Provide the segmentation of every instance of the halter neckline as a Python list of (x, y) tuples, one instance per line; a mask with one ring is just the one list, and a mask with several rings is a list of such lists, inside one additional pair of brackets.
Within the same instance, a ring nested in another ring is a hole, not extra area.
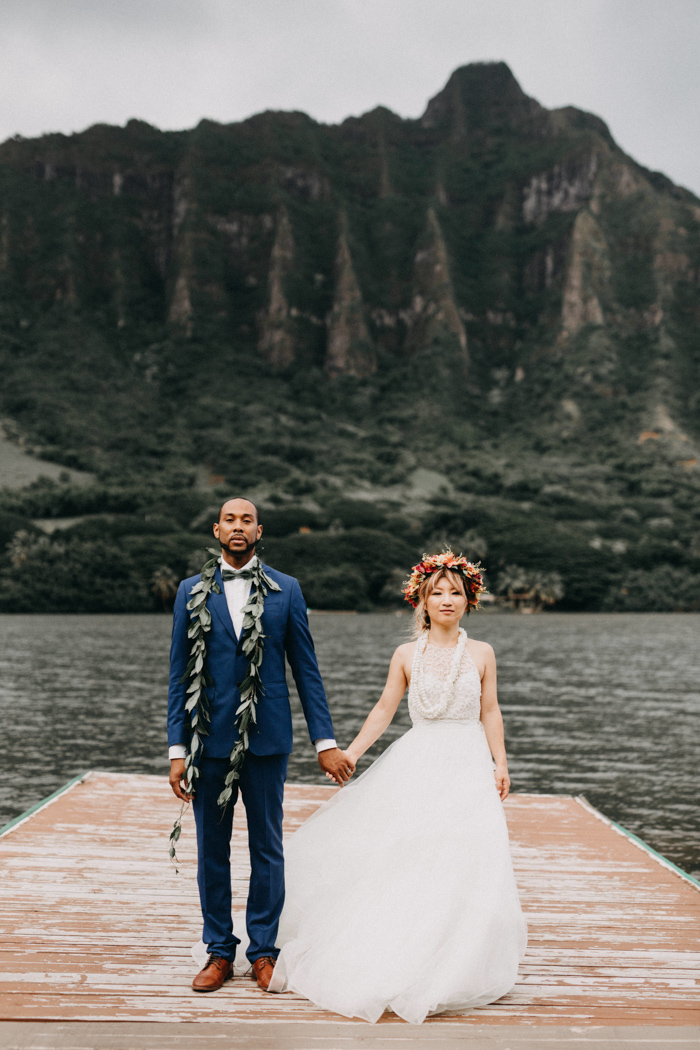
[[(460, 634), (458, 634), (457, 641), (454, 646), (443, 646), (432, 643), (426, 638), (426, 646), (433, 648), (447, 651), (455, 649), (459, 646), (460, 638)], [(465, 636), (467, 633), (465, 630), (464, 632)], [(460, 628), (460, 632), (464, 629)]]

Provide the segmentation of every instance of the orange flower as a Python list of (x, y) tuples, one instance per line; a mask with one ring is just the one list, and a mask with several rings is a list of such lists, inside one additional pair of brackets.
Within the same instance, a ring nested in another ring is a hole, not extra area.
[(448, 549), (439, 554), (431, 555), (424, 554), (422, 560), (414, 566), (403, 590), (404, 597), (414, 608), (418, 603), (418, 596), (421, 583), (426, 577), (439, 570), (444, 568), (460, 572), (465, 581), (468, 608), (473, 609), (477, 607), (479, 598), (484, 589), (483, 578), (478, 565), (469, 562), (463, 555), (455, 556), (453, 552)]

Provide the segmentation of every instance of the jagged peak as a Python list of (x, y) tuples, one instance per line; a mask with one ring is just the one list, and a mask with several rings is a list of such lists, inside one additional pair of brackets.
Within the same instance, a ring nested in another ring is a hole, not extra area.
[(427, 211), (425, 225), (414, 259), (413, 297), (411, 307), (405, 315), (408, 326), (405, 348), (408, 352), (426, 348), (446, 333), (455, 336), (466, 359), (467, 347), (467, 337), (454, 296), (447, 250), (441, 227), (434, 208), (430, 206)]
[(365, 124), (385, 126), (389, 124), (402, 125), (406, 122), (403, 118), (390, 109), (382, 105), (379, 105), (374, 108), (358, 116), (350, 116), (346, 118), (341, 122), (341, 126), (361, 122)]
[(262, 354), (275, 369), (282, 369), (291, 364), (295, 356), (294, 338), (289, 326), (290, 311), (285, 289), (286, 280), (293, 267), (295, 250), (292, 227), (286, 207), (282, 203), (278, 210), (275, 237), (271, 252), (268, 276), (268, 303), (259, 342), (259, 349)]
[(561, 130), (565, 129), (594, 131), (613, 149), (619, 149), (607, 125), (603, 119), (592, 113), (572, 106), (566, 106), (551, 111), (551, 118), (555, 126)]
[[(160, 129), (151, 123), (139, 118), (130, 118), (125, 125), (125, 130), (138, 131), (147, 131), (160, 133)], [(112, 127), (112, 125), (100, 123), (90, 126), (93, 128), (101, 128)]]
[(364, 317), (364, 310), (361, 292), (353, 264), (351, 250), (348, 242), (349, 226), (346, 212), (342, 208), (338, 217), (338, 234), (335, 263), (335, 285), (333, 307), (327, 319), (328, 329), (328, 340), (325, 367), (326, 373), (332, 378), (348, 374), (362, 379), (373, 373), (377, 368), (376, 356)]
[(536, 101), (525, 94), (506, 62), (479, 62), (460, 67), (453, 72), (443, 89), (430, 100), (421, 120), (422, 126), (430, 128), (451, 125), (454, 132), (456, 124), (475, 125), (479, 126), (506, 118), (506, 123), (518, 122), (537, 113), (547, 113)]
[(239, 122), (235, 122), (222, 126), (231, 128), (238, 125), (253, 129), (263, 126), (275, 125), (291, 129), (297, 128), (314, 129), (323, 125), (308, 114), (299, 110), (278, 110), (268, 109), (252, 115)]

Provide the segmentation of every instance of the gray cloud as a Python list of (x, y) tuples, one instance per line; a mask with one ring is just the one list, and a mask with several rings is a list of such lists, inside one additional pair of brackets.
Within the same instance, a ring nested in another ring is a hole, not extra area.
[(301, 109), (329, 123), (383, 104), (404, 116), (417, 116), (456, 66), (476, 60), (506, 60), (526, 91), (549, 107), (573, 104), (606, 118), (619, 143), (638, 160), (700, 193), (700, 152), (697, 145), (697, 115), (700, 92), (700, 66), (695, 58), (700, 31), (700, 4), (695, 0), (3, 0), (0, 10), (0, 140), (17, 132), (29, 137), (50, 130), (69, 132), (100, 122), (121, 124), (134, 115), (166, 129), (193, 126), (204, 116), (228, 123), (264, 109)]

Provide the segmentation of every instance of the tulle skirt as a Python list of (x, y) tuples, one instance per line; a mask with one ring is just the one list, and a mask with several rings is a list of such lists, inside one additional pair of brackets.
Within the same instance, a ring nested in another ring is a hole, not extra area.
[(460, 1011), (497, 1000), (512, 988), (526, 944), (526, 932), (513, 873), (503, 808), (495, 786), (491, 758), (481, 722), (436, 721), (417, 724), (390, 747), (363, 775), (342, 789), (298, 830), (285, 846), (286, 896), (278, 940), (281, 950), (270, 989), (276, 991), (293, 990), (327, 1010), (374, 1023), (387, 1008), (411, 1023), (421, 1023), (431, 1012)]

